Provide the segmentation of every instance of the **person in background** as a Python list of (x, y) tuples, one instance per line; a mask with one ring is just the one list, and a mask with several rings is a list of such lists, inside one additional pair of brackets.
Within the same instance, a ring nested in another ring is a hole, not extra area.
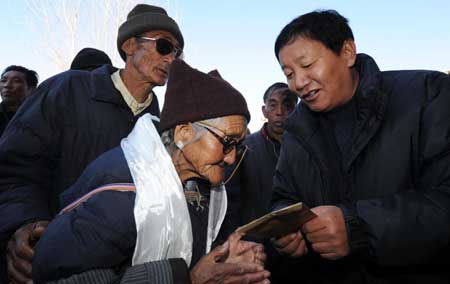
[(0, 82), (0, 92), (2, 100), (0, 104), (0, 137), (11, 119), (14, 115), (19, 107), (37, 86), (39, 78), (37, 73), (24, 67), (15, 65), (9, 66), (2, 72)]
[[(68, 206), (55, 218), (37, 244), (33, 261), (33, 281), (38, 283), (65, 278), (72, 280), (96, 268), (114, 268), (132, 265), (122, 278), (122, 282), (147, 283), (267, 283), (268, 272), (263, 269), (264, 254), (262, 246), (238, 240), (242, 237), (236, 233), (230, 237), (224, 245), (211, 250), (226, 212), (226, 189), (220, 185), (224, 178), (224, 166), (234, 164), (236, 157), (236, 148), (244, 137), (250, 116), (244, 97), (227, 82), (218, 76), (218, 72), (206, 74), (192, 68), (182, 60), (175, 60), (171, 67), (160, 124), (161, 138), (151, 122), (150, 115), (142, 116), (128, 137), (122, 140), (121, 145), (103, 154), (90, 164), (75, 184), (61, 195), (61, 204)], [(159, 267), (159, 275), (168, 275), (167, 279), (151, 272), (155, 266)], [(129, 183), (130, 190), (124, 189), (124, 183)], [(56, 256), (54, 250), (62, 252)]]
[[(268, 87), (263, 96), (263, 101), (262, 112), (267, 121), (260, 130), (246, 137), (243, 143), (247, 149), (243, 154), (242, 160), (240, 164), (237, 163), (226, 168), (228, 182), (226, 183), (227, 193), (229, 199), (229, 203), (226, 221), (223, 227), (224, 234), (229, 234), (238, 227), (246, 224), (264, 215), (269, 212), (272, 193), (272, 182), (280, 151), (285, 122), (297, 103), (298, 98), (288, 87), (286, 83), (277, 82)], [(266, 245), (266, 249), (268, 257), (267, 267), (271, 272), (271, 279), (272, 283), (284, 283), (281, 278), (289, 276), (289, 273), (279, 273), (280, 268), (285, 264), (280, 263), (278, 255), (271, 246)], [(252, 240), (264, 243), (268, 240)]]
[(304, 224), (300, 231), (275, 240), (274, 245), (281, 253), (304, 260), (301, 265), (291, 268), (303, 283), (449, 283), (449, 271), (446, 259), (449, 253), (450, 229), (450, 108), (450, 76), (442, 72), (417, 70), (399, 71), (380, 71), (373, 58), (365, 54), (358, 54), (353, 34), (346, 18), (331, 9), (304, 14), (296, 18), (283, 28), (275, 42), (275, 53), (290, 88), (302, 99), (288, 120), (274, 180), (273, 210), (302, 201), (318, 216)]
[(234, 227), (243, 225), (267, 213), (269, 209), (272, 193), (272, 181), (280, 150), (282, 135), (284, 131), (284, 124), (289, 115), (294, 109), (297, 102), (297, 97), (293, 92), (289, 90), (287, 84), (279, 82), (271, 85), (265, 92), (263, 96), (263, 101), (262, 112), (267, 121), (260, 130), (247, 136), (243, 143), (248, 149), (246, 150), (241, 163), (237, 169), (234, 167), (227, 167), (227, 177), (232, 177), (226, 185), (228, 194), (230, 198), (230, 205), (236, 205), (230, 208), (229, 214), (234, 216), (235, 223)]
[(87, 47), (79, 51), (74, 58), (70, 66), (70, 70), (79, 70), (92, 71), (99, 67), (104, 66), (102, 65), (107, 64), (112, 65), (111, 59), (109, 57), (106, 53), (98, 49)]
[(119, 27), (117, 41), (118, 51), (125, 63), (125, 69), (117, 69), (108, 64), (89, 72), (71, 70), (61, 73), (43, 82), (17, 113), (0, 140), (0, 222), (0, 240), (7, 243), (7, 257), (10, 282), (25, 283), (31, 281), (32, 269), (33, 245), (45, 230), (48, 223), (59, 209), (58, 195), (75, 182), (85, 167), (100, 154), (117, 146), (122, 138), (128, 135), (139, 117), (147, 113), (159, 116), (159, 105), (153, 89), (166, 83), (170, 64), (181, 54), (184, 46), (184, 39), (176, 22), (168, 16), (165, 10), (156, 6), (140, 4), (131, 9), (125, 22)]

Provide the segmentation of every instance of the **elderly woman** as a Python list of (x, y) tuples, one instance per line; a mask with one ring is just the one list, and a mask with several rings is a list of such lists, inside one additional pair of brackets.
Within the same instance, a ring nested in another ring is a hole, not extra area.
[[(52, 222), (36, 246), (33, 262), (33, 281), (37, 283), (67, 278), (64, 283), (86, 282), (117, 282), (119, 278), (124, 283), (268, 283), (269, 272), (263, 269), (265, 255), (260, 245), (242, 241), (236, 233), (231, 235), (224, 244), (211, 250), (212, 243), (216, 239), (226, 211), (226, 196), (222, 183), (224, 176), (224, 166), (235, 162), (236, 147), (244, 137), (250, 117), (245, 100), (241, 94), (215, 72), (205, 74), (192, 68), (179, 59), (172, 64), (160, 123), (161, 139), (158, 134), (149, 115), (140, 118), (130, 135), (122, 141), (120, 146), (105, 153), (90, 164), (74, 185), (63, 193), (60, 203), (67, 205)], [(108, 273), (88, 275), (104, 267)]]

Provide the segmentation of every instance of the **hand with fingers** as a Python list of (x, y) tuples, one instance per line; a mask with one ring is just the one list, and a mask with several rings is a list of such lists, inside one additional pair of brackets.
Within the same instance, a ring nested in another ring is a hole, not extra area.
[(335, 260), (348, 255), (350, 251), (346, 227), (344, 218), (341, 208), (334, 206), (320, 206), (310, 209), (318, 216), (305, 224), (302, 229), (305, 234), (307, 239), (311, 244), (314, 251), (320, 254), (321, 257), (331, 260)]
[(27, 224), (23, 226), (16, 231), (8, 242), (6, 254), (8, 274), (10, 281), (15, 284), (32, 283), (32, 260), (34, 253), (33, 247), (36, 242), (43, 234), (49, 223), (48, 221), (39, 221), (33, 223)]
[(235, 232), (229, 236), (227, 241), (230, 247), (229, 254), (224, 262), (231, 263), (256, 263), (262, 266), (264, 266), (266, 259), (266, 255), (264, 251), (264, 246), (258, 243), (241, 240), (243, 236), (242, 234)]
[(228, 257), (234, 253), (230, 253), (230, 241), (226, 241), (223, 245), (217, 247), (208, 254), (202, 257), (196, 265), (191, 269), (190, 276), (192, 284), (233, 284), (244, 283), (267, 284), (271, 283), (268, 279), (270, 273), (264, 269), (264, 267), (257, 263), (235, 262), (220, 262), (229, 260), (231, 261), (236, 260), (236, 258), (228, 259)]
[(300, 257), (308, 253), (308, 249), (307, 249), (305, 240), (301, 232), (295, 232), (282, 237), (277, 239), (272, 239), (272, 243), (275, 248), (279, 253), (288, 255), (295, 258)]

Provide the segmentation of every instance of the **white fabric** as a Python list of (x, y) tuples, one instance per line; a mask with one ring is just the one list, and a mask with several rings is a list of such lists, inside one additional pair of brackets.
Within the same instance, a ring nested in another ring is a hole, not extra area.
[(225, 187), (222, 183), (222, 185), (211, 188), (208, 221), (207, 236), (206, 253), (210, 252), (212, 243), (216, 238), (219, 232), (225, 216), (227, 208), (227, 197)]
[(181, 183), (171, 159), (160, 139), (151, 119), (157, 118), (145, 113), (137, 122), (135, 127), (128, 137), (123, 139), (121, 144), (136, 187), (136, 195), (134, 211), (137, 233), (136, 245), (132, 261), (132, 265), (169, 258), (183, 258), (189, 267), (192, 254), (192, 228), (186, 201)]

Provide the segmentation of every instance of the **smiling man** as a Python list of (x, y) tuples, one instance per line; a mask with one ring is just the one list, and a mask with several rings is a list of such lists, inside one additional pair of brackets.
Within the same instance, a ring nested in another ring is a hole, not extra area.
[(14, 118), (0, 141), (0, 241), (8, 243), (7, 255), (10, 280), (16, 283), (25, 283), (31, 280), (31, 262), (33, 251), (30, 242), (40, 237), (59, 206), (57, 197), (66, 188), (73, 184), (87, 164), (104, 152), (118, 145), (121, 139), (129, 134), (139, 117), (147, 113), (159, 116), (159, 108), (157, 99), (153, 92), (153, 87), (162, 86), (167, 82), (169, 67), (174, 59), (181, 54), (184, 44), (183, 36), (176, 22), (168, 16), (165, 10), (155, 6), (141, 4), (134, 7), (129, 13), (126, 21), (119, 27), (117, 42), (118, 51), (125, 62), (125, 68), (118, 70), (110, 65), (105, 65), (91, 72), (72, 70), (57, 75), (42, 83)]
[(357, 54), (353, 34), (345, 18), (333, 10), (313, 12), (300, 16), (283, 28), (275, 43), (275, 53), (291, 89), (302, 99), (288, 120), (282, 148), (274, 180), (273, 210), (300, 201), (306, 203), (319, 216), (304, 225), (300, 232), (291, 234), (274, 241), (275, 247), (282, 253), (305, 260), (302, 264), (289, 269), (302, 269), (297, 276), (305, 283), (449, 283), (449, 273), (445, 258), (449, 253), (450, 224), (450, 121), (449, 116), (450, 94), (450, 75), (434, 71), (380, 71), (375, 62), (369, 55)]
[(6, 68), (2, 73), (0, 81), (0, 92), (2, 100), (0, 104), (0, 137), (9, 122), (16, 112), (19, 107), (37, 86), (38, 82), (38, 76), (36, 72), (21, 66), (11, 65)]

